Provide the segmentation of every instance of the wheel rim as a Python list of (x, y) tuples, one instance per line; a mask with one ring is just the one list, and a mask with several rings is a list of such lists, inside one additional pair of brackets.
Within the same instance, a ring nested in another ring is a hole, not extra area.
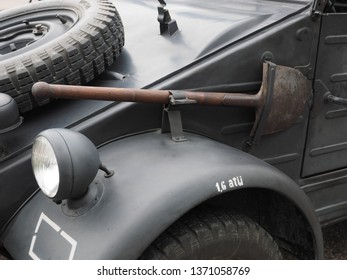
[(78, 20), (78, 15), (75, 11), (66, 9), (56, 9), (52, 10), (45, 10), (32, 12), (7, 19), (1, 22), (2, 27), (0, 33), (0, 60), (4, 60), (24, 53), (28, 51), (36, 48), (54, 39), (67, 32)]

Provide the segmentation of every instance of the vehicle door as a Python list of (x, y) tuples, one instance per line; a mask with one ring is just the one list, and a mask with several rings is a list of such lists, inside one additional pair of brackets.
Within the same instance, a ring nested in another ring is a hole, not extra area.
[(302, 177), (306, 177), (331, 171), (347, 168), (347, 105), (342, 105), (335, 102), (328, 102), (332, 96), (342, 98), (347, 100), (347, 1), (335, 1), (335, 7), (331, 8), (328, 12), (323, 12), (321, 20), (321, 32), (320, 36), (314, 84), (314, 93), (313, 108), (309, 122), (307, 143), (302, 173)]

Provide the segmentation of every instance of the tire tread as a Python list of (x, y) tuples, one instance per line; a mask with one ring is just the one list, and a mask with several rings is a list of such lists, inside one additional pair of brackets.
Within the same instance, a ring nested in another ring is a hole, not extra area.
[(24, 113), (49, 102), (49, 98), (35, 99), (31, 94), (31, 88), (34, 83), (38, 81), (44, 81), (50, 83), (62, 83), (74, 85), (86, 84), (105, 71), (106, 67), (111, 66), (120, 54), (124, 45), (124, 29), (119, 15), (115, 7), (107, 1), (99, 0), (97, 16), (88, 19), (88, 23), (76, 30), (63, 40), (53, 42), (47, 45), (44, 50), (36, 51), (32, 51), (22, 56), (14, 57), (14, 61), (8, 62), (0, 63), (0, 82), (0, 92), (6, 93), (13, 97), (17, 103), (21, 113)]
[(149, 246), (142, 255), (140, 259), (205, 259), (238, 258), (244, 259), (249, 258), (253, 259), (252, 252), (255, 252), (257, 256), (263, 259), (281, 259), (282, 256), (278, 246), (271, 236), (258, 224), (246, 216), (233, 213), (226, 209), (204, 208), (199, 208), (189, 213), (170, 227)]

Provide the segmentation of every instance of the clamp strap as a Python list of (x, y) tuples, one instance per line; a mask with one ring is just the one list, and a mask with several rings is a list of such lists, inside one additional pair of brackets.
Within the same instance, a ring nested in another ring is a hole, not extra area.
[(170, 131), (172, 140), (176, 142), (180, 142), (187, 141), (187, 139), (184, 135), (182, 122), (181, 113), (177, 106), (198, 103), (194, 100), (191, 100), (187, 98), (184, 91), (172, 90), (170, 93), (169, 100), (170, 98), (169, 104), (165, 106), (163, 111), (162, 128), (162, 132)]

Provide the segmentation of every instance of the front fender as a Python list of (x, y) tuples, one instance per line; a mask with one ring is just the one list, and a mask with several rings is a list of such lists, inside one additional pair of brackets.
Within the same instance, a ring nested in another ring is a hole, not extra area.
[(18, 259), (136, 259), (153, 241), (157, 236), (189, 210), (210, 198), (219, 195), (220, 191), (227, 192), (242, 188), (263, 188), (273, 190), (285, 196), (297, 206), (306, 218), (312, 230), (315, 240), (317, 258), (323, 257), (322, 235), (319, 223), (309, 200), (302, 190), (290, 179), (279, 171), (260, 160), (231, 147), (201, 136), (187, 133), (188, 141), (178, 143), (171, 140), (170, 135), (157, 132), (151, 132), (118, 140), (105, 145), (99, 149), (101, 160), (108, 168), (115, 170), (115, 176), (106, 179), (100, 171), (96, 179), (102, 186), (100, 194), (95, 197), (96, 201), (89, 210), (70, 212), (63, 211), (64, 206), (55, 204), (40, 192), (27, 204), (8, 226), (4, 234), (4, 245), (12, 256)]

